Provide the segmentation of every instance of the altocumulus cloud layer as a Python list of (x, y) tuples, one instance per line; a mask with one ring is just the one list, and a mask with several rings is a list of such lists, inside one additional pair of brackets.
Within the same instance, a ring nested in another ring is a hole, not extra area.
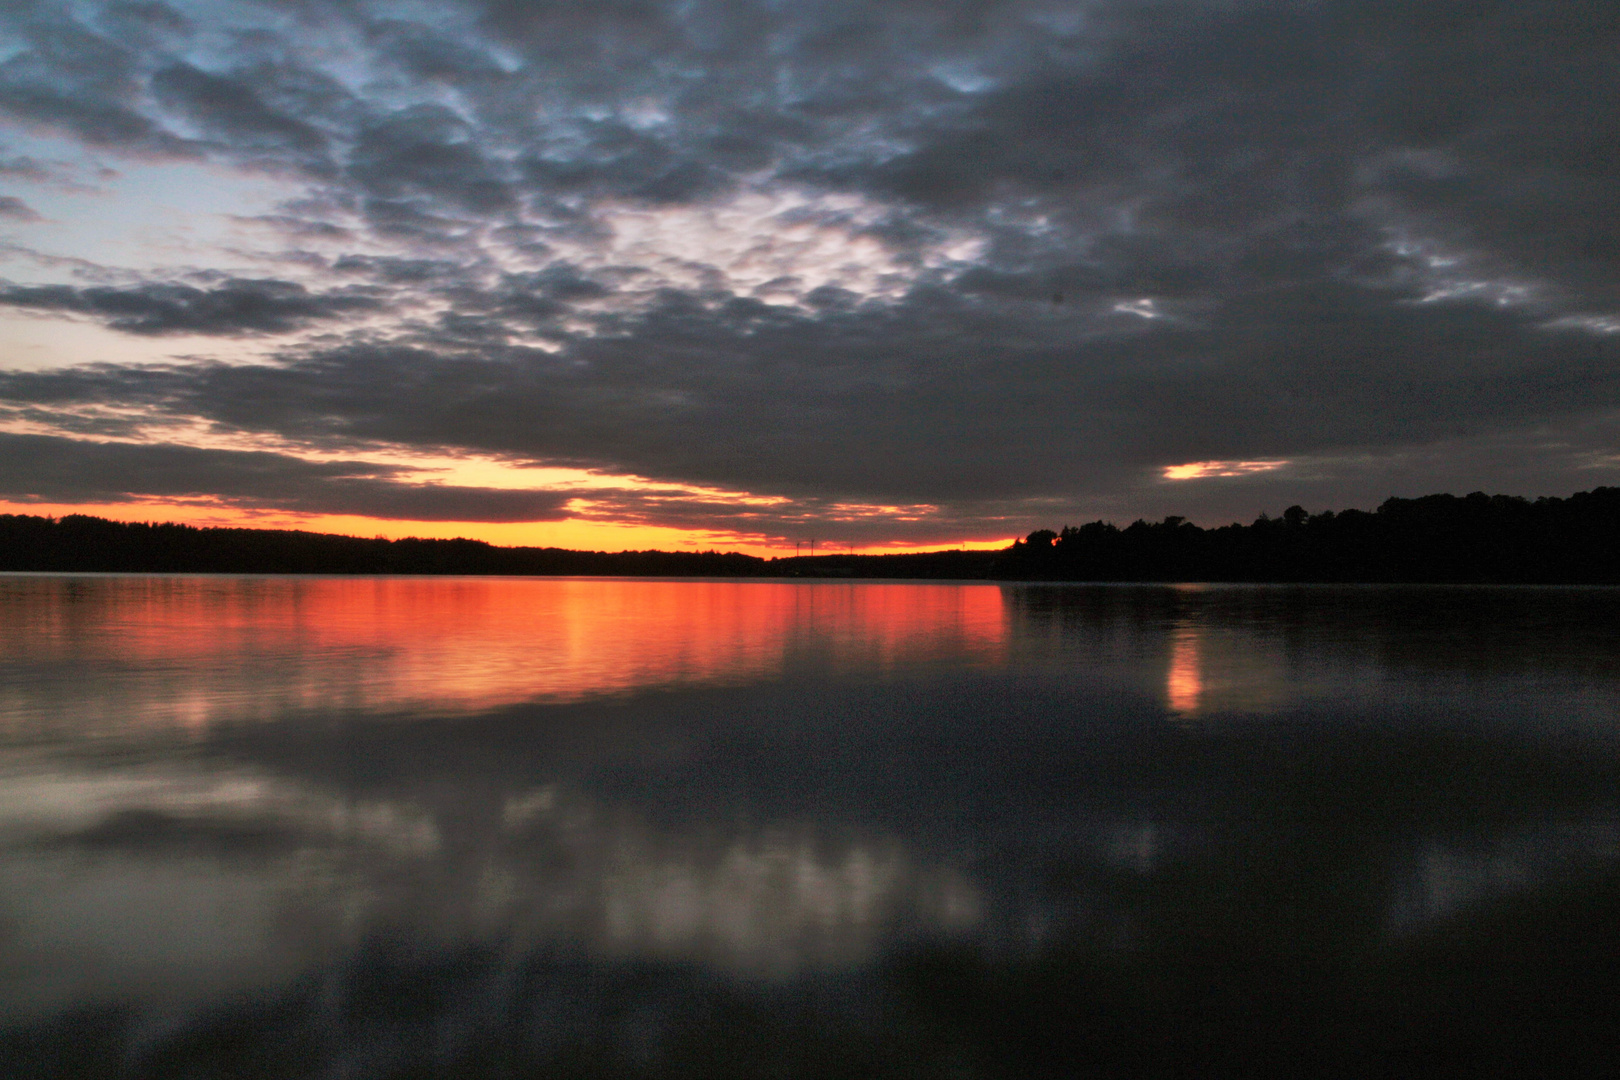
[[(933, 540), (999, 536), (1085, 516), (1178, 512), (1213, 521), (1304, 501), (1320, 508), (1451, 488), (1558, 494), (1620, 477), (1620, 12), (1589, 2), (725, 2), (41, 3), (8, 3), (0, 65), (4, 257), (0, 302), (16, 319), (85, 321), (127, 338), (185, 340), (168, 363), (75, 355), (0, 373), (0, 399), (14, 428), (44, 442), (3, 442), (5, 495), (58, 501), (176, 495), (417, 519), (547, 520), (563, 513), (563, 495), (428, 486), (361, 459), (377, 450), (464, 454), (662, 481), (657, 495), (628, 484), (571, 505), (575, 515), (759, 534)], [(120, 265), (52, 213), (51, 193), (98, 190), (140, 212), (143, 176), (189, 164), (273, 188), (275, 203), (228, 214), (228, 236), (164, 265)], [(164, 443), (200, 433), (354, 456), (336, 464)]]

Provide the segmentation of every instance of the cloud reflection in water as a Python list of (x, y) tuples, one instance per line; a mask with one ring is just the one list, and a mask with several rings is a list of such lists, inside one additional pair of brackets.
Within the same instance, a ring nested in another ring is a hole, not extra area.
[[(579, 791), (555, 784), (508, 796), (497, 810), (463, 799), (447, 819), (426, 792), (418, 799), (378, 799), (261, 772), (161, 766), (18, 774), (30, 765), (8, 754), (0, 828), (6, 842), (0, 892), (10, 931), (0, 942), (6, 1008), (40, 1007), (142, 984), (155, 995), (208, 996), (227, 986), (261, 987), (290, 977), (321, 956), (386, 927), (420, 941), (484, 940), (583, 948), (600, 957), (696, 961), (740, 975), (775, 978), (810, 970), (843, 970), (872, 960), (896, 935), (953, 933), (973, 928), (983, 904), (978, 887), (955, 866), (920, 862), (893, 833), (830, 831), (807, 821), (669, 828), (626, 806), (603, 806)], [(46, 972), (32, 957), (53, 956)]]

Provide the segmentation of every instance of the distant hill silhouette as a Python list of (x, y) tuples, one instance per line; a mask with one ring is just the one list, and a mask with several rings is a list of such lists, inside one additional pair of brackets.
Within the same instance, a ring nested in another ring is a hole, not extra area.
[(1176, 516), (1121, 528), (1105, 522), (1036, 531), (1003, 551), (945, 551), (888, 555), (836, 555), (767, 559), (738, 553), (653, 551), (612, 553), (493, 545), (477, 540), (369, 539), (305, 532), (116, 522), (88, 516), (47, 517), (0, 515), (0, 570), (81, 572), (695, 576), (788, 576), (1007, 580), (1547, 583), (1620, 583), (1620, 488), (1600, 488), (1564, 499), (1441, 495), (1388, 500), (1375, 510), (1310, 513), (1295, 505), (1278, 517), (1205, 530)]

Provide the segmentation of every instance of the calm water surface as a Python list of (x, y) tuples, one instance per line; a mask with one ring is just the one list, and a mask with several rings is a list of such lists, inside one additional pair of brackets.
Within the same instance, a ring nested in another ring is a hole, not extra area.
[(415, 579), (0, 575), (0, 1068), (20, 1076), (1037, 1075), (1384, 1074), (1444, 1058), (1483, 1071), (1601, 1060), (1620, 1037), (1620, 1013), (1604, 988), (1620, 952), (1620, 590), (1574, 589), (805, 583), (559, 579)]

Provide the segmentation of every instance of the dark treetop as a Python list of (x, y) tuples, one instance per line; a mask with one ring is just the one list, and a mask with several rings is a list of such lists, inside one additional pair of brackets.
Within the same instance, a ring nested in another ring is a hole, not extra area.
[(1441, 495), (1388, 500), (1375, 510), (1310, 513), (1295, 505), (1275, 519), (1263, 515), (1252, 524), (1203, 529), (1177, 516), (1121, 528), (1103, 521), (1036, 532), (1002, 551), (949, 551), (888, 555), (835, 555), (773, 559), (721, 552), (588, 552), (551, 548), (504, 548), (473, 540), (367, 539), (305, 532), (125, 523), (78, 515), (59, 518), (0, 515), (0, 571), (723, 576), (782, 576), (1121, 581), (1620, 583), (1620, 488), (1599, 488), (1564, 499)]

